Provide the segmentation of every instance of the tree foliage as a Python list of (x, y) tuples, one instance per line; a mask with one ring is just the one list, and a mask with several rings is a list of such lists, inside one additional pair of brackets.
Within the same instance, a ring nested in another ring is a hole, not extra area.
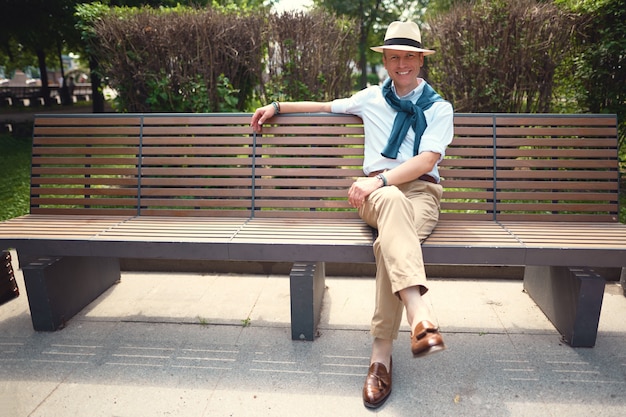
[(419, 21), (429, 0), (355, 0), (351, 1), (339, 0), (314, 0), (314, 4), (337, 15), (351, 18), (357, 22), (358, 34), (358, 49), (359, 53), (358, 64), (361, 71), (361, 75), (359, 84), (360, 88), (364, 88), (368, 80), (368, 62), (376, 63), (380, 62), (380, 56), (370, 51), (369, 46), (382, 43), (387, 26), (395, 20), (408, 20)]
[(32, 56), (36, 57), (41, 79), (42, 94), (47, 105), (52, 104), (50, 96), (48, 74), (48, 65), (52, 56), (58, 58), (56, 64), (60, 66), (60, 57), (63, 47), (69, 43), (75, 46), (78, 39), (74, 26), (73, 10), (79, 0), (0, 0), (0, 28), (0, 41), (7, 58), (5, 62), (11, 67), (24, 62), (24, 58)]
[(626, 160), (626, 6), (623, 0), (560, 0), (559, 2), (571, 8), (572, 11), (585, 17), (585, 26), (581, 29), (583, 36), (577, 38), (571, 53), (572, 71), (567, 81), (578, 86), (574, 91), (575, 97), (583, 110), (598, 113), (616, 113), (620, 122), (620, 140), (622, 151), (622, 161)]

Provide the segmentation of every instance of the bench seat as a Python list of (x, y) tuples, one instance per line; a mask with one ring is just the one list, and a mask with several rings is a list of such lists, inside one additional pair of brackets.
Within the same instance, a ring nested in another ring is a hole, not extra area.
[(582, 265), (593, 267), (615, 267), (620, 268), (624, 266), (624, 261), (626, 238), (626, 225), (622, 224), (583, 222), (557, 222), (553, 223), (539, 222), (504, 222), (503, 226), (519, 239), (524, 245), (526, 249), (526, 257), (524, 265), (559, 265), (563, 266)]

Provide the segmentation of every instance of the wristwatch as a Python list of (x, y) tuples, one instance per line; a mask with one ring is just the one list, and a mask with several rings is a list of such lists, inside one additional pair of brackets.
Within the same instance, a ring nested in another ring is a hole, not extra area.
[(383, 187), (388, 185), (387, 182), (386, 177), (381, 173), (379, 174), (378, 174), (374, 177), (376, 178), (380, 180), (381, 180), (382, 184)]

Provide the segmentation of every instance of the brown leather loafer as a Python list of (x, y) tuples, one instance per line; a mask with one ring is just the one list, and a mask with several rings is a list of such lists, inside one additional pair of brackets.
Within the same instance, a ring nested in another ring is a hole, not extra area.
[(385, 401), (391, 392), (392, 386), (392, 359), (390, 362), (389, 372), (383, 364), (378, 362), (371, 364), (365, 382), (363, 389), (363, 397), (364, 405), (369, 408), (379, 408)]
[(414, 356), (414, 357), (421, 356), (440, 351), (445, 349), (443, 339), (437, 327), (435, 327), (429, 320), (424, 320), (416, 325), (411, 335), (411, 350)]

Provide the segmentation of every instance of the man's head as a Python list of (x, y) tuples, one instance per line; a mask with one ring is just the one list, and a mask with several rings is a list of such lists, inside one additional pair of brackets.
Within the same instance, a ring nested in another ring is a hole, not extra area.
[(397, 21), (390, 24), (385, 34), (384, 44), (380, 46), (371, 47), (372, 50), (378, 52), (382, 52), (387, 49), (391, 49), (399, 51), (421, 52), (425, 55), (429, 55), (436, 52), (433, 50), (422, 48), (421, 35), (418, 25), (413, 22), (403, 22)]
[(370, 48), (375, 51), (383, 53), (383, 64), (389, 76), (393, 81), (396, 88), (396, 92), (400, 95), (406, 94), (415, 88), (419, 85), (418, 77), (424, 62), (424, 56), (432, 54), (436, 51), (422, 48), (420, 31), (417, 25), (412, 22), (393, 22), (388, 28), (386, 33), (384, 45)]

